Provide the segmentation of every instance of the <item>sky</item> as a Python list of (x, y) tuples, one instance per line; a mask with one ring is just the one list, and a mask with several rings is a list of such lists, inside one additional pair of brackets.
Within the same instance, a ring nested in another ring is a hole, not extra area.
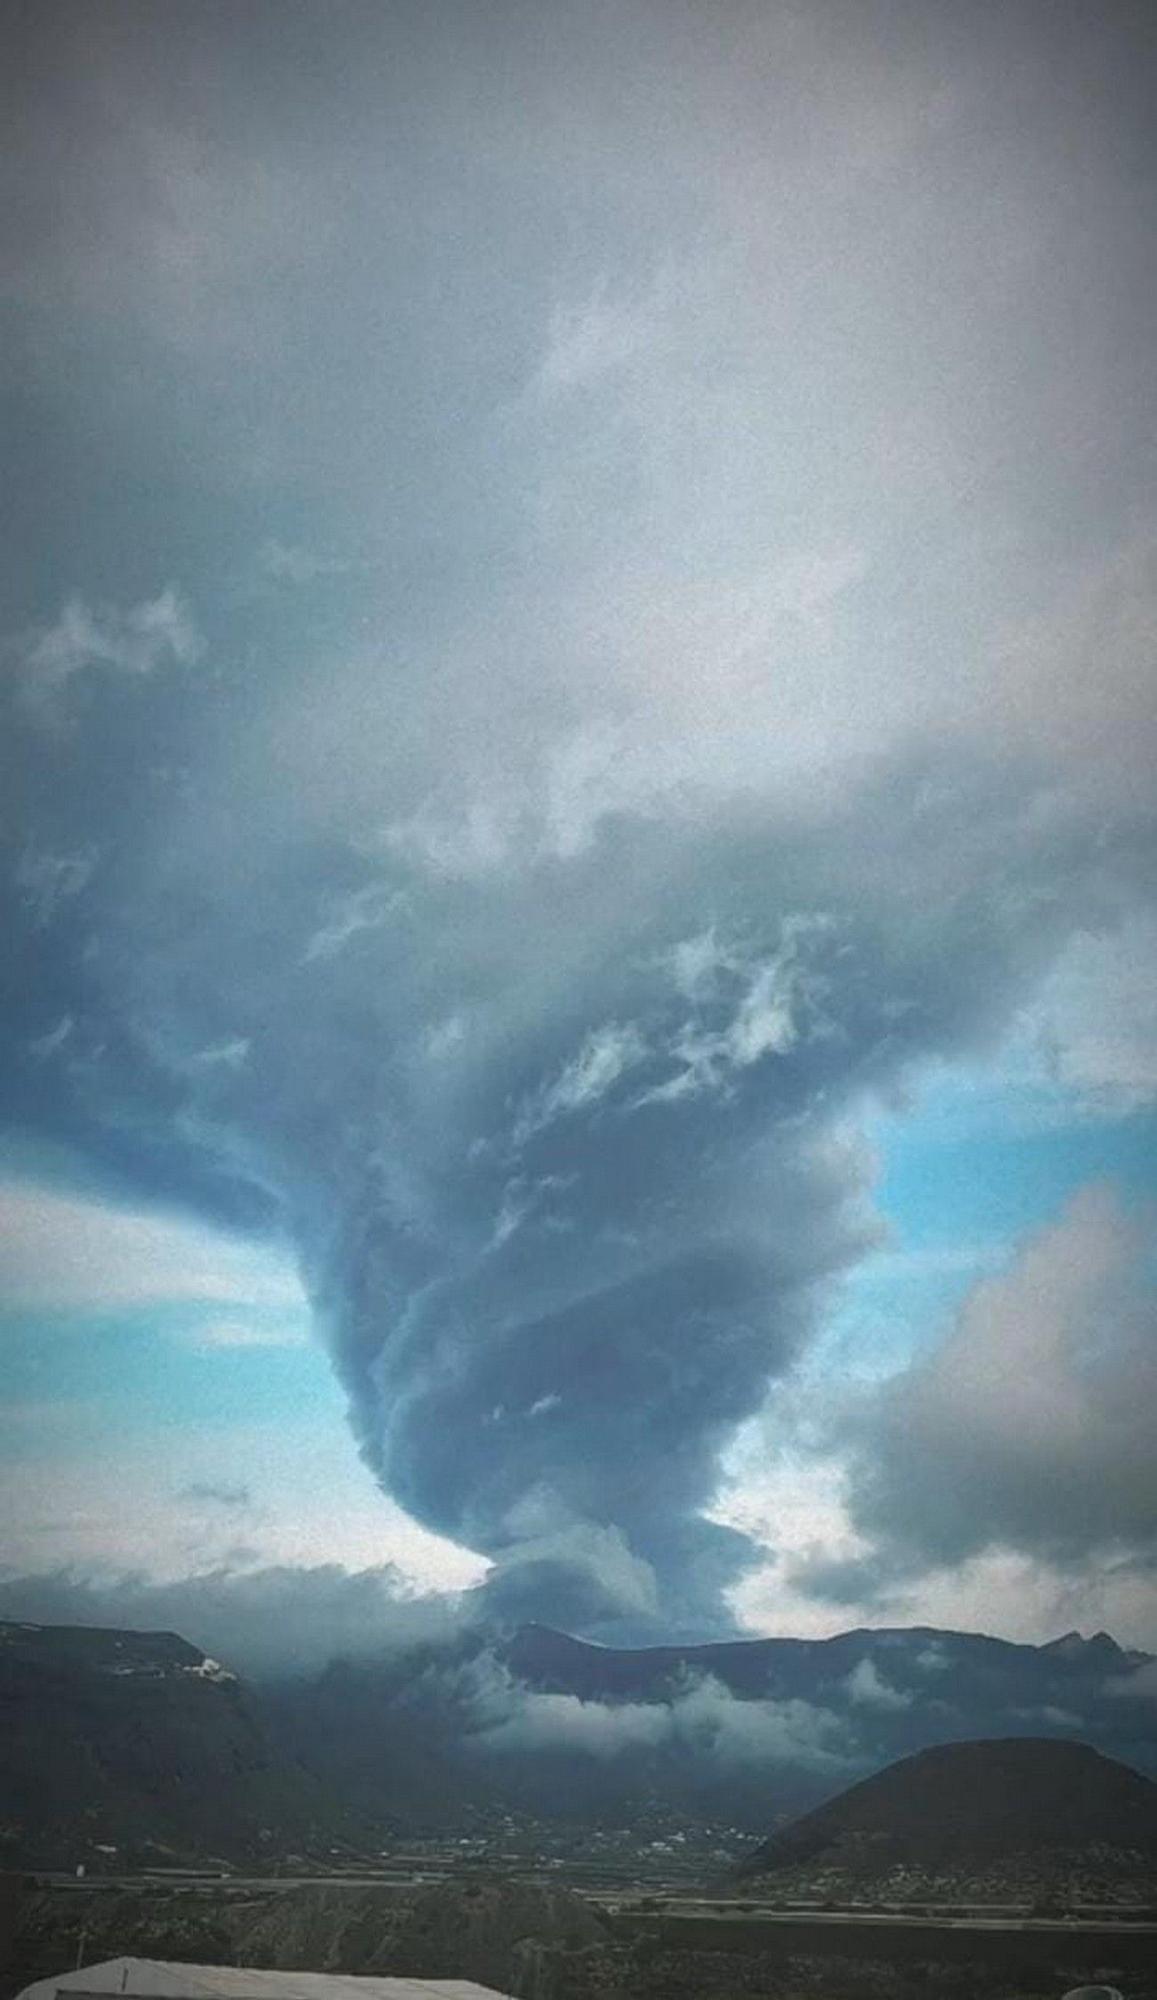
[(11, 10), (2, 123), (11, 172), (2, 232), (6, 517), (0, 563), (3, 1129), (0, 1137), (1, 1601), (103, 1614), (292, 1600), (343, 1633), (457, 1596), (619, 1643), (922, 1622), (1042, 1641), (1073, 1625), (1157, 1648), (1157, 1115), (1157, 505), (1154, 486), (1154, 13), (1140, 4), (608, 3), (43, 1)]

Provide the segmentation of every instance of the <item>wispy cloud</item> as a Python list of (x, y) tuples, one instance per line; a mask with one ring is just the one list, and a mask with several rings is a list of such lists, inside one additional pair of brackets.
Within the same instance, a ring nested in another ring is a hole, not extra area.
[(258, 564), (263, 573), (278, 582), (303, 587), (322, 579), (345, 576), (363, 571), (371, 565), (355, 557), (319, 551), (269, 538), (258, 551)]
[(26, 848), (17, 865), (15, 875), (16, 884), (39, 929), (49, 926), (62, 906), (83, 892), (92, 877), (99, 860), (99, 851), (94, 844), (71, 853)]
[(359, 934), (379, 928), (396, 912), (404, 908), (406, 900), (403, 893), (377, 884), (370, 884), (335, 899), (329, 906), (324, 920), (308, 939), (303, 955), (303, 963), (309, 964), (334, 958)]
[(23, 687), (28, 702), (51, 713), (71, 682), (85, 668), (96, 667), (131, 676), (148, 675), (164, 664), (190, 665), (200, 657), (204, 645), (185, 602), (174, 586), (168, 585), (156, 598), (144, 600), (124, 612), (112, 608), (90, 609), (79, 596), (68, 600), (55, 624), (27, 636), (18, 647)]
[(576, 1054), (546, 1086), (524, 1107), (514, 1125), (513, 1144), (522, 1148), (535, 1133), (558, 1119), (592, 1109), (606, 1098), (623, 1076), (639, 1065), (648, 1056), (647, 1044), (637, 1024), (609, 1022), (589, 1032)]
[(657, 279), (630, 295), (605, 274), (584, 297), (571, 303), (556, 303), (551, 313), (542, 355), (531, 382), (530, 393), (538, 398), (554, 398), (572, 394), (650, 353), (662, 337), (664, 322), (675, 304), (676, 288), (673, 275)]

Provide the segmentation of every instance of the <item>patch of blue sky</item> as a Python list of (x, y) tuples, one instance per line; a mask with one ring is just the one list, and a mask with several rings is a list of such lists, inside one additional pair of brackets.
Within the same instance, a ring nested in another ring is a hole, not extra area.
[(1016, 1045), (999, 1064), (936, 1067), (904, 1109), (873, 1112), (868, 1132), (881, 1164), (873, 1199), (888, 1231), (886, 1242), (851, 1271), (808, 1361), (808, 1373), (877, 1377), (903, 1366), (913, 1353), (936, 1343), (975, 1284), (1009, 1264), (1023, 1238), (1057, 1216), (1074, 1191), (1091, 1183), (1110, 1183), (1128, 1205), (1157, 1194), (1157, 1111), (1150, 1107), (1118, 1110), (1060, 1082)]
[(1002, 1091), (998, 1083), (945, 1073), (931, 1084), (913, 1111), (878, 1119), (872, 1135), (884, 1158), (878, 1200), (904, 1242), (914, 1246), (975, 1240), (1014, 1239), (1053, 1216), (1073, 1190), (1092, 1181), (1112, 1181), (1127, 1200), (1157, 1192), (1157, 1112), (1140, 1108), (1121, 1116), (1091, 1116), (1082, 1098), (1056, 1087), (1049, 1104), (1050, 1116), (1027, 1117), (1023, 1091)]
[(271, 1308), (227, 1314), (185, 1304), (115, 1312), (86, 1310), (9, 1312), (0, 1319), (0, 1342), (4, 1352), (6, 1429), (12, 1448), (36, 1453), (47, 1415), (57, 1429), (74, 1411), (90, 1442), (97, 1433), (123, 1438), (165, 1431), (234, 1429), (255, 1423), (293, 1422), (314, 1414), (319, 1423), (340, 1423), (340, 1397), (326, 1355), (309, 1341), (305, 1316)]

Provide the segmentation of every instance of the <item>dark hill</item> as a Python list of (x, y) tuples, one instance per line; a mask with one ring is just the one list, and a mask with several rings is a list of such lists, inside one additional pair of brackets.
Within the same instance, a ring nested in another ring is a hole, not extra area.
[(1157, 1784), (1083, 1744), (1034, 1737), (942, 1744), (894, 1764), (772, 1835), (742, 1866), (743, 1876), (764, 1875), (799, 1866), (883, 1870), (909, 1864), (931, 1872), (973, 1874), (1014, 1856), (1110, 1852), (1157, 1864)]
[(0, 1623), (0, 1864), (113, 1868), (146, 1858), (249, 1855), (339, 1837), (340, 1816), (323, 1786), (277, 1745), (258, 1701), (237, 1677), (175, 1634)]

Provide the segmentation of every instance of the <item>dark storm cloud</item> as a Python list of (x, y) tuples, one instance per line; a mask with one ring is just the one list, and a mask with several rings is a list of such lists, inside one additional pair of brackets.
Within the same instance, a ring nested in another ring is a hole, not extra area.
[[(705, 1520), (722, 1448), (807, 1341), (828, 1284), (870, 1241), (862, 1159), (836, 1128), (863, 1092), (889, 1091), (919, 1059), (975, 1047), (994, 1034), (1073, 924), (1107, 918), (1149, 849), (1146, 823), (1067, 815), (1063, 828), (1007, 773), (881, 769), (819, 819), (744, 812), (656, 823), (619, 816), (569, 858), (529, 852), (455, 878), (405, 858), (363, 860), (289, 824), (280, 797), (245, 797), (243, 853), (204, 803), (152, 805), (121, 683), (98, 665), (64, 736), (27, 723), (27, 766), (46, 822), (58, 811), (52, 774), (67, 757), (81, 798), (117, 796), (133, 845), (108, 852), (49, 916), (23, 905), (30, 966), (50, 960), (49, 991), (25, 993), (24, 1034), (66, 1013), (73, 1031), (46, 1056), (14, 1064), (44, 1129), (69, 1134), (112, 1167), (205, 1201), (211, 1185), (270, 1204), (297, 1245), (365, 1455), (388, 1489), (423, 1522), (497, 1559), (494, 1602), (506, 1613), (625, 1632), (710, 1628), (750, 1551), (743, 1536)], [(310, 948), (341, 900), (376, 890), (372, 916), (324, 954)]]
[(1143, 23), (1039, 35), (1056, 10), (1027, 7), (964, 36), (948, 9), (734, 10), (731, 40), (693, 9), (606, 8), (594, 21), (469, 8), (64, 7), (25, 11), (8, 286), (24, 333), (9, 383), (25, 512), (11, 573), (4, 759), (24, 798), (5, 873), (7, 1113), (16, 1129), (144, 1197), (293, 1242), (372, 1468), (417, 1518), (494, 1558), (493, 1601), (609, 1633), (717, 1627), (749, 1545), (708, 1519), (722, 1448), (808, 1344), (831, 1288), (873, 1238), (869, 1165), (846, 1132), (864, 1098), (895, 1093), (930, 1059), (990, 1047), (1072, 933), (1114, 924), (1153, 879), (1148, 693), (1156, 543), (1137, 503), (1148, 321), (1135, 281)]

